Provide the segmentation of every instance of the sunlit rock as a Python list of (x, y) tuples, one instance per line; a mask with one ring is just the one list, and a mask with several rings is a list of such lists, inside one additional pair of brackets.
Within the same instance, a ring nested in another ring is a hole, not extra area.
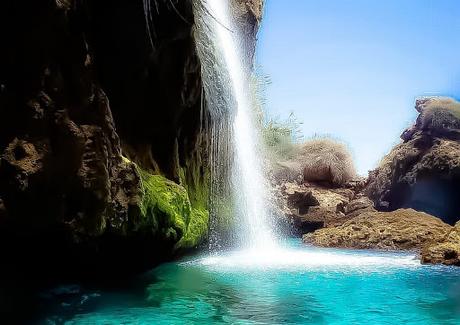
[(457, 222), (455, 226), (451, 230), (445, 237), (439, 240), (431, 242), (424, 247), (421, 253), (421, 259), (422, 263), (440, 264), (451, 265), (455, 265), (460, 266), (460, 222)]
[(325, 247), (335, 247), (367, 249), (385, 249), (389, 250), (408, 249), (420, 249), (426, 244), (433, 241), (438, 241), (444, 237), (452, 228), (452, 227), (433, 216), (410, 209), (400, 209), (393, 212), (365, 212), (339, 226), (321, 229), (303, 236), (303, 242)]
[(330, 188), (312, 183), (306, 183), (300, 184), (287, 182), (277, 187), (279, 200), (283, 207), (283, 214), (290, 219), (294, 227), (294, 232), (302, 234), (324, 227), (328, 227), (341, 224), (353, 217), (365, 211), (374, 211), (372, 202), (361, 194), (355, 183), (351, 183), (349, 188)]

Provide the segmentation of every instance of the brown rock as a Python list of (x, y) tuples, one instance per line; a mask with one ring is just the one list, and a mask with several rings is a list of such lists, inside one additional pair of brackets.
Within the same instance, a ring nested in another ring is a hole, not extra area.
[(460, 193), (460, 104), (454, 100), (442, 98), (426, 98), (416, 101), (416, 108), (420, 113), (415, 124), (402, 134), (403, 142), (394, 147), (388, 155), (384, 157), (379, 167), (370, 173), (368, 185), (365, 190), (366, 195), (373, 200), (377, 209), (384, 211), (390, 211), (402, 208), (413, 208), (439, 217), (444, 221), (452, 225), (460, 218), (460, 207), (458, 200)]
[(372, 212), (376, 211), (373, 206), (373, 202), (368, 198), (364, 196), (363, 196), (350, 201), (345, 207), (345, 213), (349, 219), (357, 216), (365, 212)]
[(355, 194), (352, 190), (341, 188), (328, 188), (306, 183), (301, 185), (293, 183), (284, 183), (281, 192), (282, 200), (279, 201), (284, 207), (283, 211), (285, 215), (292, 219), (294, 226), (301, 233), (332, 225), (340, 224), (347, 220), (346, 212), (346, 207)]
[(426, 245), (422, 250), (421, 255), (421, 259), (422, 263), (453, 265), (460, 266), (460, 223), (458, 222), (448, 234), (444, 238), (439, 241), (434, 241)]
[(309, 234), (303, 235), (303, 242), (310, 243), (318, 246), (329, 247), (384, 249), (392, 250), (405, 249), (419, 249), (428, 242), (442, 238), (452, 227), (444, 223), (439, 219), (428, 214), (410, 209), (401, 209), (393, 212), (365, 212), (339, 226), (321, 229)]

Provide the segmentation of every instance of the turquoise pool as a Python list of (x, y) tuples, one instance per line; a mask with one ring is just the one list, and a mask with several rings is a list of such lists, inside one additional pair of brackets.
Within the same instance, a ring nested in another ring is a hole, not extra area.
[(266, 252), (254, 251), (236, 251), (207, 256), (197, 256), (162, 265), (132, 282), (111, 290), (79, 288), (75, 285), (58, 289), (68, 293), (50, 309), (42, 320), (45, 325), (63, 321), (67, 324), (402, 324), (460, 324), (460, 268), (420, 265), (415, 255), (404, 253), (306, 248), (298, 241), (292, 241), (275, 251)]

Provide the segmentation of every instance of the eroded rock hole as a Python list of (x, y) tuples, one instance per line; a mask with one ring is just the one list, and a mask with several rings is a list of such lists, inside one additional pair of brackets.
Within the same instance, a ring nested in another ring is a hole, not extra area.
[(404, 205), (404, 207), (408, 207), (431, 214), (440, 218), (445, 222), (454, 225), (460, 218), (460, 178), (444, 179), (437, 177), (428, 177), (418, 181), (410, 188), (410, 192), (407, 196), (407, 200)]

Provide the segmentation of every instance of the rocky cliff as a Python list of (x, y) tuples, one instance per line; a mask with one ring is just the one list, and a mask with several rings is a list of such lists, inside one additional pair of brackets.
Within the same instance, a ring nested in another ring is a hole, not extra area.
[(451, 98), (430, 97), (417, 100), (415, 105), (419, 115), (415, 124), (401, 134), (403, 142), (394, 147), (388, 155), (384, 157), (379, 167), (370, 173), (366, 193), (375, 203), (377, 210), (390, 211), (400, 208), (413, 208), (439, 217), (444, 221), (452, 225), (460, 219), (460, 206), (458, 202), (460, 191), (460, 104)]
[[(121, 273), (140, 271), (170, 257), (179, 250), (195, 247), (205, 240), (208, 226), (207, 192), (208, 166), (206, 129), (203, 124), (209, 114), (203, 106), (200, 63), (196, 51), (193, 35), (194, 21), (192, 1), (163, 0), (147, 1), (115, 0), (34, 0), (20, 2), (7, 0), (0, 3), (0, 34), (3, 45), (0, 58), (0, 243), (5, 279), (13, 275), (43, 280), (72, 276), (91, 278), (97, 276), (108, 278)], [(261, 1), (243, 1), (237, 0), (238, 18), (247, 37), (248, 47), (253, 48), (261, 9)]]

